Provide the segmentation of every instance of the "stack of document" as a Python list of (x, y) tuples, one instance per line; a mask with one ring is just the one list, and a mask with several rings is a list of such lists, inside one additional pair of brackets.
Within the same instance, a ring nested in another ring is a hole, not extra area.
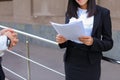
[(63, 36), (68, 40), (72, 40), (73, 41), (81, 43), (80, 42), (78, 39), (80, 37), (85, 35), (85, 31), (83, 26), (83, 22), (81, 21), (74, 21), (76, 22), (72, 22), (67, 24), (62, 24), (51, 22), (50, 22), (55, 30), (57, 31), (57, 33)]

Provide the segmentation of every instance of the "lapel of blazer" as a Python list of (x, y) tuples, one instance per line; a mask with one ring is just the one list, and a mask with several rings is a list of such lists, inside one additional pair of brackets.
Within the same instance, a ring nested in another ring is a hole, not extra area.
[(92, 33), (91, 35), (94, 36), (96, 30), (99, 25), (100, 15), (98, 11), (94, 16), (94, 20)]

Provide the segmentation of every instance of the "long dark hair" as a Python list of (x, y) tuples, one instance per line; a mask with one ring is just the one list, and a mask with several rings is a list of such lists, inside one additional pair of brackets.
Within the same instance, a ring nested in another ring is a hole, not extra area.
[[(80, 5), (74, 0), (69, 0), (68, 3), (68, 5), (66, 15), (67, 16), (71, 18), (71, 17), (75, 17), (78, 18), (77, 11), (79, 6), (80, 8)], [(90, 17), (94, 15), (96, 11), (96, 4), (95, 0), (88, 0), (87, 5), (88, 18), (89, 17)]]

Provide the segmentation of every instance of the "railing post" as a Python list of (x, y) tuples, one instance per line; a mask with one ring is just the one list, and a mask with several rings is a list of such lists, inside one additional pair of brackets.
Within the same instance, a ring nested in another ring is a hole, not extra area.
[[(28, 78), (26, 79), (31, 80), (31, 73), (30, 62), (31, 61), (27, 60), (27, 66)], [(27, 54), (27, 58), (30, 59), (30, 54), (29, 47), (29, 43), (28, 36), (26, 36), (26, 44)]]

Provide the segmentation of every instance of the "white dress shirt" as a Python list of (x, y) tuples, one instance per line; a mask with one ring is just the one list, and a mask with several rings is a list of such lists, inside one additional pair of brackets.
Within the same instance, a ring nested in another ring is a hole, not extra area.
[[(83, 26), (85, 30), (85, 34), (87, 34), (84, 36), (91, 36), (93, 25), (94, 20), (94, 16), (88, 17), (87, 18), (88, 15), (87, 10), (79, 8), (78, 7), (77, 16), (78, 14), (78, 19), (77, 19), (73, 17), (70, 19), (69, 23), (76, 21), (82, 21), (83, 22)], [(82, 43), (81, 41), (80, 43)]]
[(83, 22), (84, 27), (86, 35), (87, 36), (91, 36), (92, 28), (93, 28), (94, 16), (88, 17), (87, 18), (88, 15), (87, 10), (86, 10), (79, 8), (78, 9), (77, 15), (78, 13), (78, 19), (82, 20)]

